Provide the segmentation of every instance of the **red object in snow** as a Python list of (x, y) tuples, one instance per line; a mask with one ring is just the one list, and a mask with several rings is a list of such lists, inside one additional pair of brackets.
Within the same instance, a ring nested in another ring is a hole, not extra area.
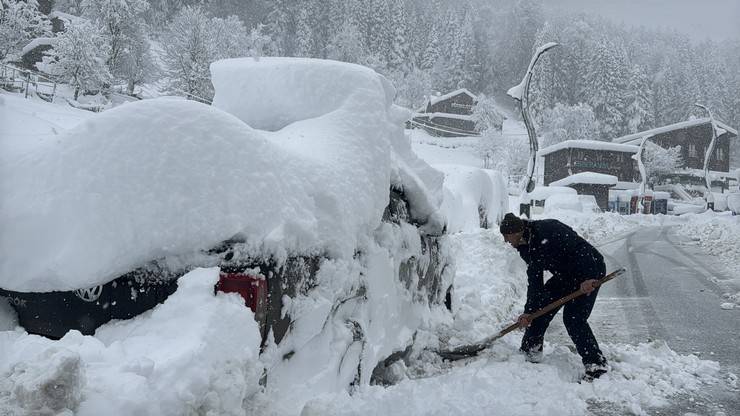
[(264, 314), (267, 301), (267, 280), (262, 276), (256, 276), (243, 273), (233, 273), (221, 272), (218, 282), (216, 286), (216, 290), (227, 293), (239, 293), (245, 301), (245, 303), (255, 314), (258, 320)]

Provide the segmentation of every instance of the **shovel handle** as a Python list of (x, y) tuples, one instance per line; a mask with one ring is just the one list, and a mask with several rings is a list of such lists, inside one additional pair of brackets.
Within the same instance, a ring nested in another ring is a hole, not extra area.
[[(531, 320), (533, 320), (540, 317), (570, 301), (584, 294), (583, 290), (579, 289), (574, 292), (549, 304), (542, 308), (531, 314)], [(622, 274), (626, 271), (623, 267), (610, 273), (598, 280), (595, 286), (598, 287)], [(496, 335), (495, 338), (499, 338), (519, 328), (518, 322), (511, 325), (505, 328)]]

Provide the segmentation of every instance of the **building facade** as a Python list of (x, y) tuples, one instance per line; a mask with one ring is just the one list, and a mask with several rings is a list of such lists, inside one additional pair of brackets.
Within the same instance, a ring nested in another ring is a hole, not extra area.
[(416, 114), (411, 122), (412, 126), (422, 128), (433, 136), (451, 137), (478, 136), (476, 125), (472, 118), (473, 110), (477, 102), (477, 97), (468, 90), (463, 88), (444, 95), (430, 97), (424, 106), (418, 109)]
[(570, 140), (550, 146), (539, 151), (538, 156), (542, 158), (544, 171), (543, 176), (543, 181), (546, 186), (551, 183), (578, 173), (590, 172), (616, 176), (619, 181), (616, 189), (633, 187), (640, 179), (637, 163), (632, 157), (638, 150), (637, 146), (598, 141), (582, 140)]
[[(651, 136), (648, 140), (664, 148), (669, 148), (677, 146), (681, 146), (682, 163), (681, 167), (685, 169), (703, 169), (706, 153), (712, 138), (711, 123), (709, 118), (702, 118), (678, 123), (613, 139), (614, 143), (639, 145), (641, 140), (647, 136)], [(717, 128), (717, 139), (715, 143), (714, 150), (709, 160), (708, 166), (709, 170), (719, 172), (729, 172), (730, 166), (730, 140), (737, 140), (737, 131), (723, 123), (715, 120)]]

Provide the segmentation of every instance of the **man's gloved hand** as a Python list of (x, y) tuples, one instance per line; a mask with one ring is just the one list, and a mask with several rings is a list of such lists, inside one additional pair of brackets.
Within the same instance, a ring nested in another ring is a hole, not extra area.
[(520, 328), (525, 328), (530, 326), (532, 321), (531, 316), (531, 314), (525, 314), (527, 313), (523, 314), (522, 314), (518, 317), (517, 322)]
[(588, 295), (589, 294), (594, 290), (597, 288), (598, 280), (596, 279), (590, 279), (581, 283), (580, 288), (582, 292)]

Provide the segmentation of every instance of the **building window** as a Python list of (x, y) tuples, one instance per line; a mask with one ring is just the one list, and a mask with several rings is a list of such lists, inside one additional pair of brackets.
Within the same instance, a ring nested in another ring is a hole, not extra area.
[(697, 157), (697, 151), (696, 146), (694, 143), (690, 143), (688, 146), (688, 156), (691, 157)]
[(724, 161), (724, 149), (720, 148), (718, 148), (716, 152), (716, 159), (720, 161)]

